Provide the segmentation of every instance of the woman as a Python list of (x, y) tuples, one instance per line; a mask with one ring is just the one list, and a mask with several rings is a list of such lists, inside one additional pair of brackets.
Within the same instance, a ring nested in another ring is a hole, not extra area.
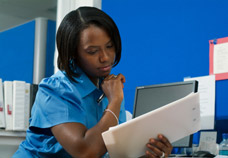
[[(121, 40), (117, 26), (111, 18), (101, 10), (91, 7), (82, 7), (67, 14), (59, 26), (57, 33), (57, 46), (59, 54), (58, 59), (58, 65), (59, 71), (49, 78), (43, 79), (39, 85), (39, 89), (32, 110), (32, 115), (30, 121), (30, 126), (27, 131), (26, 140), (22, 142), (13, 157), (57, 157), (59, 158), (64, 157), (91, 158), (102, 157), (107, 151), (102, 138), (101, 133), (118, 124), (126, 121), (125, 111), (123, 101), (123, 85), (125, 78), (122, 74), (116, 75), (110, 74), (112, 67), (116, 66), (119, 62), (121, 57)], [(164, 136), (160, 135), (157, 139), (148, 140), (148, 150), (145, 154), (149, 157), (156, 157), (167, 156), (171, 153), (172, 147), (168, 140)], [(98, 104), (97, 100), (102, 94), (103, 92), (105, 96)]]

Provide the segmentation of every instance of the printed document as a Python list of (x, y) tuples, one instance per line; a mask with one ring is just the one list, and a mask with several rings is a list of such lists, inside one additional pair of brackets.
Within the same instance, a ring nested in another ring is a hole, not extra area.
[(193, 80), (197, 80), (198, 82), (198, 91), (200, 95), (200, 101), (201, 125), (201, 130), (204, 129), (204, 130), (209, 129), (214, 129), (215, 111), (215, 75), (208, 75), (210, 76), (206, 76), (191, 78), (187, 78), (183, 79), (186, 81)]
[(228, 71), (228, 43), (220, 43), (222, 44), (218, 44), (214, 45), (214, 66), (213, 64), (214, 70), (214, 74), (225, 73), (227, 73)]

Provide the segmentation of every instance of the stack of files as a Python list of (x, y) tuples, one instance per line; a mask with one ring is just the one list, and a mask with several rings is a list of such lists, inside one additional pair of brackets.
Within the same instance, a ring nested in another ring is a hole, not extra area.
[(30, 84), (28, 84), (23, 81), (13, 81), (13, 130), (22, 131), (26, 131), (26, 130), (28, 127), (29, 118), (30, 112), (29, 114), (30, 106)]
[(31, 88), (31, 84), (27, 83), (25, 83), (25, 97), (24, 112), (24, 125), (23, 130), (26, 130), (29, 126), (30, 110), (31, 110), (30, 108), (30, 104), (31, 100), (30, 102), (31, 96), (30, 98), (31, 92), (30, 93)]
[(8, 130), (13, 130), (13, 112), (12, 114), (13, 106), (13, 86), (12, 81), (4, 81), (4, 99), (5, 115), (6, 126), (5, 129)]
[(5, 128), (5, 119), (4, 106), (3, 91), (3, 87), (2, 80), (0, 77), (0, 128)]
[(4, 95), (5, 105), (4, 103), (5, 111), (5, 116), (6, 124), (5, 129), (7, 130), (22, 131), (26, 131), (26, 130), (29, 126), (30, 109), (31, 105), (30, 98), (31, 85), (30, 84), (23, 81), (4, 81)]
[(114, 127), (112, 127), (107, 131), (103, 132), (102, 135), (103, 139), (109, 154), (111, 158), (136, 158), (145, 155), (145, 151), (147, 150), (146, 144), (147, 144), (150, 138), (157, 138), (157, 134), (162, 134), (167, 137), (170, 142), (172, 143), (184, 137), (192, 134), (200, 130), (200, 114), (199, 93), (191, 93), (185, 97), (161, 107), (152, 111), (139, 116), (129, 121)]

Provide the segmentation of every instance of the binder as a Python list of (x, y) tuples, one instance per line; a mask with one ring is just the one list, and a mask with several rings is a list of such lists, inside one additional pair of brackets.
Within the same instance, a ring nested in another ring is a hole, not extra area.
[(23, 81), (13, 81), (13, 130), (22, 131), (26, 130), (25, 129), (24, 123), (25, 119), (25, 87), (25, 82)]
[(5, 121), (4, 106), (3, 91), (3, 89), (2, 80), (0, 77), (0, 128), (5, 128)]
[(31, 84), (30, 87), (30, 113), (35, 100), (36, 94), (38, 90), (38, 85), (36, 84)]
[(5, 129), (8, 130), (13, 130), (13, 116), (12, 112), (13, 106), (13, 86), (12, 81), (4, 81), (4, 99), (5, 115), (5, 120), (6, 124)]

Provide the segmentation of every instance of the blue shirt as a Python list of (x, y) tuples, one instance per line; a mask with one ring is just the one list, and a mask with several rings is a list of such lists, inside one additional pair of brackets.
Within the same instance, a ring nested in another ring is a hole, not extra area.
[[(90, 80), (85, 74), (84, 72), (77, 68), (77, 73), (81, 74), (78, 78), (74, 77), (77, 82), (70, 81), (65, 72), (59, 71), (55, 74), (49, 78), (43, 79), (39, 85), (39, 86), (35, 101), (32, 109), (30, 121), (30, 126), (27, 131), (26, 140), (21, 143), (17, 151), (13, 156), (13, 158), (32, 157), (39, 158), (37, 157), (47, 158), (45, 157), (52, 158), (50, 157), (66, 158), (71, 157), (63, 148), (55, 138), (52, 133), (50, 129), (52, 127), (59, 124), (69, 122), (74, 122), (81, 123), (89, 129), (97, 124), (101, 117), (108, 104), (108, 101), (106, 97), (98, 104), (96, 100), (102, 93)], [(122, 123), (126, 121), (126, 115), (123, 100), (121, 107), (119, 118), (119, 123)]]

